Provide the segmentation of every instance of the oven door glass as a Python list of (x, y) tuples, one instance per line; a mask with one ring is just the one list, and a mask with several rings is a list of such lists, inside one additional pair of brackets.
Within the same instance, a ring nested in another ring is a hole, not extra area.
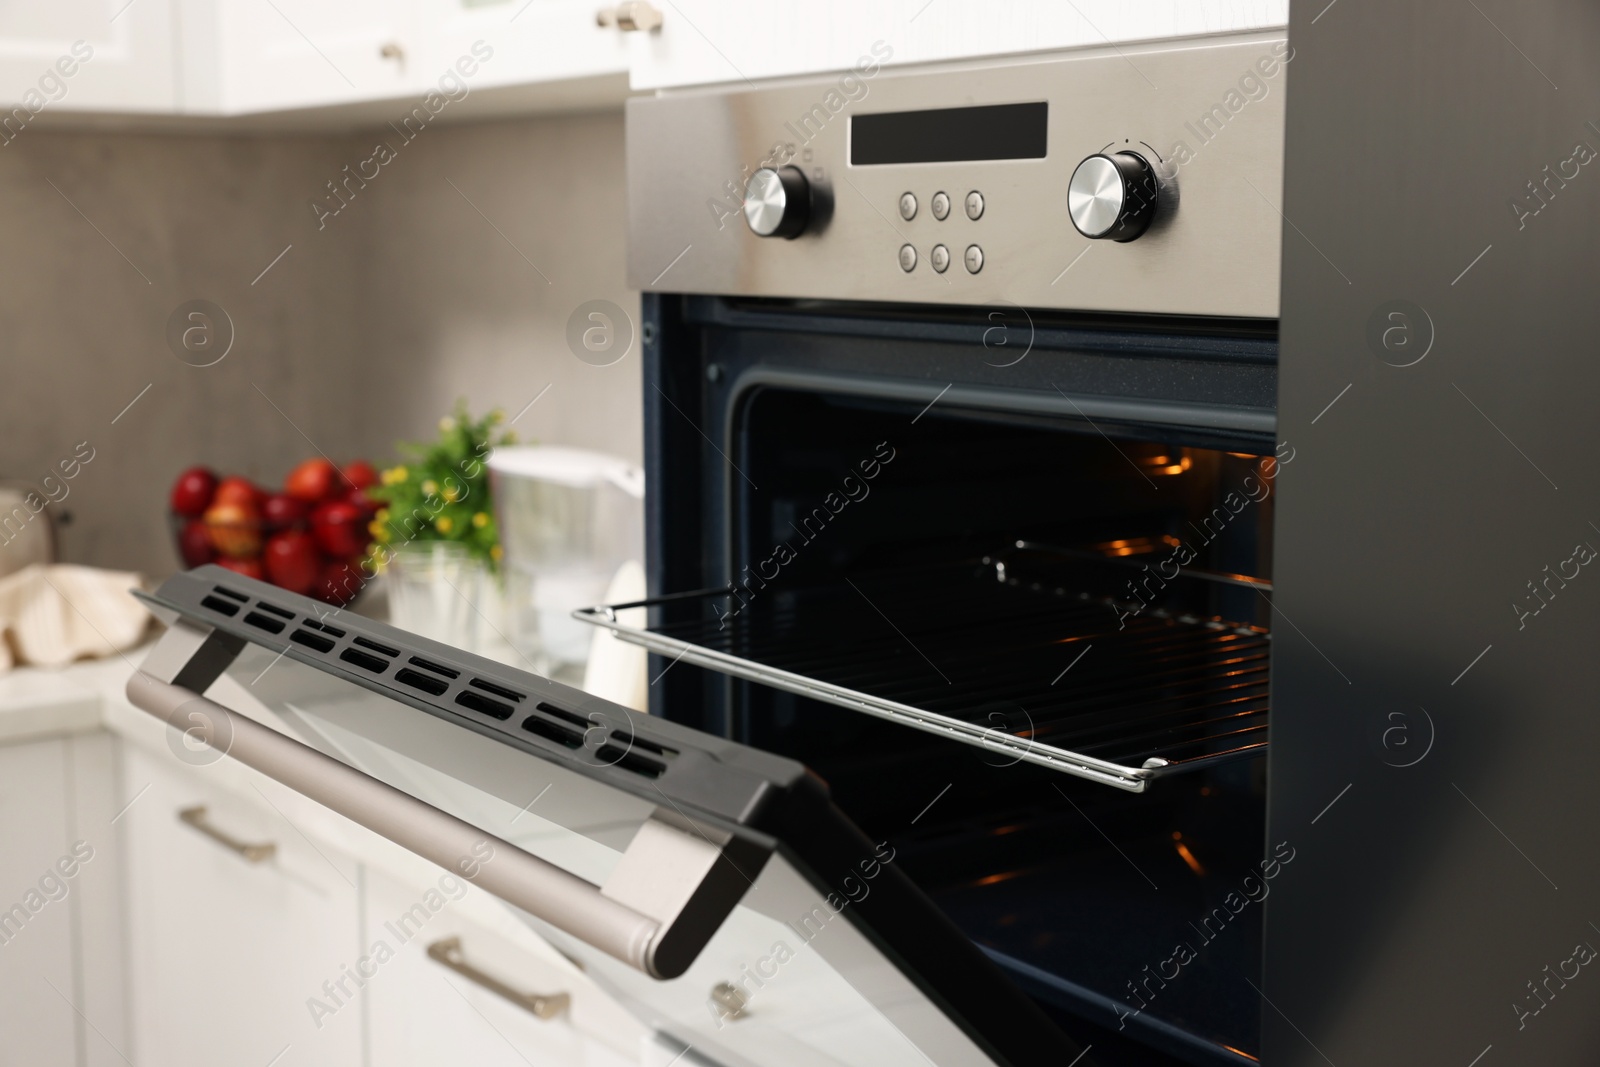
[[(171, 594), (178, 576), (153, 599), (159, 615), (189, 615), (170, 631), (142, 669), (181, 699), (163, 714), (129, 687), (135, 703), (179, 728), (194, 720), (194, 694), (228, 710), (236, 732), (229, 755), (250, 765), (246, 727), (269, 727), (268, 748), (288, 737), (332, 759), (325, 768), (334, 777), (356, 771), (453, 818), (509, 850), (480, 859), (491, 869), (500, 855), (521, 852), (608, 892), (621, 881), (654, 893), (654, 872), (637, 870), (653, 832), (719, 842), (743, 880), (690, 963), (674, 978), (653, 977), (549, 916), (543, 899), (499, 904), (578, 966), (688, 1063), (775, 1065), (928, 1063), (958, 1065), (1020, 1062), (1015, 1033), (1031, 1034), (1073, 1057), (1083, 1044), (1065, 1037), (1011, 989), (980, 1013), (961, 982), (1005, 986), (988, 972), (934, 974), (906, 958), (968, 960), (975, 950), (954, 928), (936, 921), (908, 936), (895, 929), (895, 911), (936, 915), (895, 866), (893, 842), (870, 842), (853, 829), (804, 772), (795, 779), (821, 800), (784, 817), (782, 789), (760, 789), (768, 826), (746, 812), (723, 811), (693, 791), (692, 759), (732, 762), (731, 749), (778, 766), (787, 762), (621, 709), (557, 685), (349, 615), (337, 616), (340, 648), (353, 649), (355, 636), (399, 654), (378, 653), (390, 675), (414, 653), (438, 668), (485, 672), (516, 683), (545, 709), (562, 698), (616, 739), (619, 726), (674, 731), (673, 774), (621, 774), (615, 747), (592, 768), (593, 746), (552, 751), (545, 736), (513, 737), (527, 703), (504, 726), (385, 692), (386, 679), (358, 679), (332, 655), (267, 635), (194, 607), (196, 596)], [(271, 604), (310, 618), (310, 603), (271, 589)], [(367, 826), (409, 848), (408, 828)], [(257, 597), (270, 588), (228, 576), (229, 585)], [(667, 746), (643, 740), (636, 751), (648, 755)], [(660, 879), (682, 878), (681, 872), (661, 870)], [(335, 783), (330, 796), (355, 791)], [(766, 831), (789, 826), (788, 838)]]

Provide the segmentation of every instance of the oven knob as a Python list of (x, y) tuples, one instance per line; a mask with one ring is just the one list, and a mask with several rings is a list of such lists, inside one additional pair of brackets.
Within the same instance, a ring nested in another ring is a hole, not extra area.
[(1068, 188), (1068, 207), (1073, 224), (1084, 237), (1125, 242), (1134, 240), (1144, 233), (1156, 212), (1158, 193), (1157, 175), (1143, 157), (1131, 152), (1091, 155), (1081, 162), (1073, 174)]
[(756, 236), (794, 238), (804, 231), (810, 216), (810, 191), (806, 178), (797, 167), (787, 166), (782, 168), (761, 168), (752, 175), (746, 186), (743, 208), (749, 227)]

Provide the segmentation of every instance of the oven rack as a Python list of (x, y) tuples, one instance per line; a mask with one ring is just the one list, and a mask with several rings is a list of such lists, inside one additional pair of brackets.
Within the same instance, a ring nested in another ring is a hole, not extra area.
[[(852, 575), (840, 584), (789, 588), (759, 582), (581, 609), (573, 615), (660, 655), (883, 718), (985, 749), (1004, 760), (1025, 761), (1132, 792), (1144, 792), (1154, 779), (1260, 753), (1267, 743), (1269, 634), (1264, 627), (1153, 605), (1146, 610), (1112, 591), (1127, 580), (1126, 561), (1082, 558), (1093, 553), (1043, 549), (1019, 542), (1016, 549), (975, 560)], [(1271, 584), (1241, 576), (1184, 572), (1182, 582), (1254, 587), (1264, 596)], [(647, 626), (633, 625), (622, 613), (646, 608)]]

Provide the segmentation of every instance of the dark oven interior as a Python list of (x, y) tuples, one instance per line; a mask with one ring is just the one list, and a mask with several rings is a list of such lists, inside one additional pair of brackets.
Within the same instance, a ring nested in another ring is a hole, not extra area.
[[(1027, 358), (1001, 367), (975, 329), (993, 326), (981, 308), (967, 324), (824, 309), (731, 307), (715, 301), (658, 298), (646, 302), (647, 339), (647, 432), (652, 436), (651, 593), (721, 588), (720, 594), (660, 609), (651, 625), (742, 658), (979, 726), (979, 744), (658, 656), (651, 673), (657, 713), (804, 761), (828, 782), (836, 801), (869, 834), (894, 840), (907, 869), (938, 905), (1047, 1010), (1091, 1019), (1139, 1046), (1191, 1063), (1247, 1063), (1257, 1055), (1262, 905), (1278, 860), (1264, 836), (1274, 474), (1285, 460), (1270, 431), (1274, 337), (1261, 325), (1032, 323)], [(1076, 776), (1000, 742), (1018, 739), (1124, 765), (1162, 768), (1136, 792)]]

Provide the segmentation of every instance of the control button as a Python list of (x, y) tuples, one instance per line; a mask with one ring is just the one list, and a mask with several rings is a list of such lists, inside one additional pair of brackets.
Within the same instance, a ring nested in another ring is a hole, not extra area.
[(752, 175), (747, 184), (743, 209), (750, 230), (758, 236), (792, 238), (805, 231), (810, 212), (810, 195), (808, 183), (800, 170), (792, 165), (777, 169), (761, 168)]
[(964, 264), (969, 273), (976, 274), (980, 272), (983, 266), (984, 260), (983, 252), (979, 246), (975, 244), (967, 247), (964, 258)]
[(965, 210), (969, 219), (976, 221), (983, 215), (985, 207), (984, 199), (980, 192), (973, 190), (968, 193), (965, 200)]
[(917, 253), (914, 247), (909, 243), (902, 246), (899, 252), (899, 263), (903, 271), (910, 272), (915, 268), (917, 261)]
[(939, 273), (945, 273), (950, 263), (950, 254), (948, 248), (942, 244), (937, 244), (930, 250), (930, 262), (934, 270)]
[(909, 191), (902, 194), (899, 200), (899, 212), (904, 220), (909, 221), (915, 217), (918, 205), (916, 197)]
[(931, 201), (931, 210), (935, 219), (942, 221), (947, 218), (950, 210), (950, 200), (946, 192), (940, 191), (935, 193)]
[(1159, 197), (1159, 186), (1152, 168), (1141, 156), (1130, 152), (1091, 155), (1080, 163), (1069, 182), (1068, 207), (1073, 224), (1083, 236), (1093, 239), (1110, 239), (1120, 242), (1132, 241), (1145, 232), (1155, 214)]

